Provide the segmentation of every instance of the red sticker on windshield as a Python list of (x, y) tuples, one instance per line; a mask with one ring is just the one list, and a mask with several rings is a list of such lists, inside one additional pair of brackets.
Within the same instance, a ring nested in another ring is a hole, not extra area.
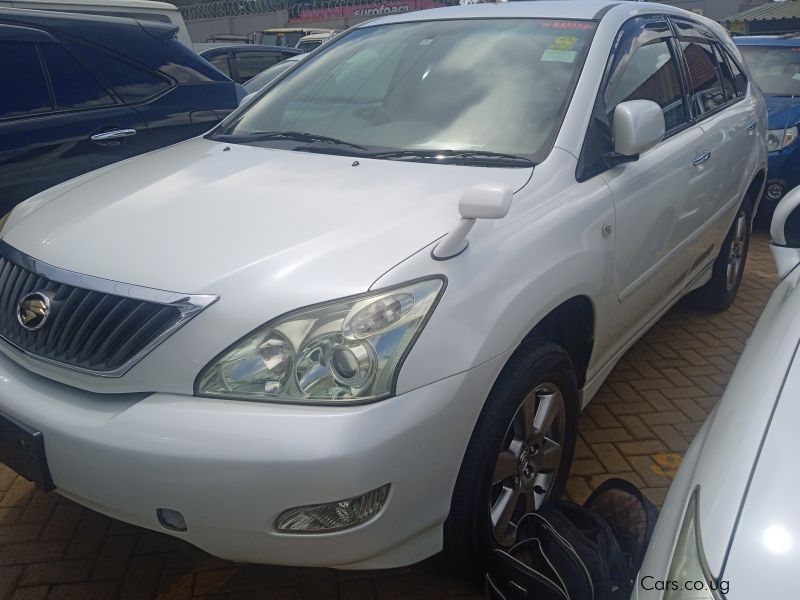
[(585, 30), (583, 31), (594, 29), (595, 23), (590, 22), (572, 21), (542, 21), (541, 24), (543, 28), (571, 30)]

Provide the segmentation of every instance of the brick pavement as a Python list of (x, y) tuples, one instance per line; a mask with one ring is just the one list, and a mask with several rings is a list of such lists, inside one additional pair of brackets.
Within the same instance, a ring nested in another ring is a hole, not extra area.
[[(405, 569), (376, 572), (350, 572), (231, 564), (215, 558), (172, 537), (123, 524), (83, 508), (53, 493), (43, 494), (5, 467), (0, 468), (0, 598), (73, 600), (140, 599), (182, 600), (186, 599), (351, 600), (451, 599), (476, 600), (482, 597), (481, 590), (444, 574), (439, 556)], [(709, 316), (679, 304), (627, 353), (581, 418), (580, 437), (566, 493), (578, 502), (609, 475), (626, 477), (641, 487), (657, 504), (662, 500), (683, 452), (724, 388), (744, 344), (776, 282), (765, 234), (755, 237), (744, 281), (735, 305), (725, 313)]]

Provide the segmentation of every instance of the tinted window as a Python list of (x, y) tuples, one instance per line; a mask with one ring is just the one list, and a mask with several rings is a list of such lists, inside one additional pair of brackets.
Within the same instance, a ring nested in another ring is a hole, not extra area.
[(45, 44), (39, 46), (44, 58), (53, 87), (56, 103), (58, 110), (82, 108), (114, 104), (114, 100), (96, 78), (78, 60), (59, 45)]
[(227, 57), (227, 55), (222, 55), (210, 59), (209, 62), (212, 64), (226, 75), (230, 77), (230, 69)]
[(2, 41), (0, 45), (0, 79), (3, 91), (0, 95), (0, 118), (4, 118), (46, 112), (52, 110), (51, 101), (43, 71), (34, 45), (29, 43)]
[(250, 52), (239, 52), (235, 54), (237, 63), (239, 78), (241, 82), (247, 81), (264, 70), (280, 61), (282, 57), (276, 53)]
[(735, 87), (734, 78), (730, 68), (724, 58), (721, 50), (718, 46), (714, 45), (715, 57), (718, 63), (721, 77), (722, 85), (727, 100), (736, 98), (737, 95)]
[(792, 96), (800, 95), (800, 47), (754, 46), (740, 46), (740, 50), (748, 65), (753, 78), (765, 94)]
[(717, 59), (709, 42), (698, 40), (682, 41), (681, 45), (689, 73), (689, 96), (694, 114), (698, 116), (714, 110), (726, 102), (723, 86), (717, 66)]
[(125, 102), (134, 103), (139, 102), (156, 95), (171, 85), (155, 74), (145, 69), (135, 66), (124, 60), (114, 57), (99, 49), (89, 46), (81, 46), (77, 49), (81, 55), (97, 71)]
[(659, 104), (664, 112), (665, 124), (667, 131), (679, 126), (687, 121), (687, 115), (683, 99), (679, 76), (670, 47), (664, 38), (643, 46), (635, 51), (614, 89), (607, 92), (606, 104), (610, 119), (617, 104), (632, 100), (650, 100)]
[[(258, 132), (300, 131), (333, 137), (374, 150), (408, 150), (433, 155), (430, 161), (442, 164), (435, 156), (437, 150), (478, 151), (522, 155), (538, 163), (548, 154), (581, 67), (584, 53), (596, 24), (586, 21), (515, 18), (459, 19), (396, 23), (359, 29), (332, 42), (327, 51), (292, 70), (267, 95), (247, 106), (244, 112), (217, 135), (286, 148), (287, 142), (258, 140)], [(314, 150), (343, 149), (329, 144)]]
[(747, 88), (747, 81), (746, 77), (734, 59), (730, 55), (726, 53), (727, 63), (733, 78), (736, 96), (744, 96)]

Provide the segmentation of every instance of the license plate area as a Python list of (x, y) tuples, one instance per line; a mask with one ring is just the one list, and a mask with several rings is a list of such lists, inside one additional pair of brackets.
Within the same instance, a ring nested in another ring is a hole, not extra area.
[(35, 483), (42, 491), (50, 491), (55, 488), (49, 472), (45, 454), (43, 435), (40, 431), (31, 428), (10, 418), (0, 415), (0, 460), (23, 477)]

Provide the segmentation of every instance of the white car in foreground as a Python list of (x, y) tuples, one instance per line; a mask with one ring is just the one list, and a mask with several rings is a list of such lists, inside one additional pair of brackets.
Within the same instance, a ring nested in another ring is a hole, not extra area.
[(800, 420), (800, 362), (797, 358), (800, 336), (800, 188), (795, 188), (780, 201), (773, 216), (771, 247), (781, 281), (771, 297), (752, 334), (724, 394), (690, 446), (665, 501), (632, 596), (633, 600), (703, 600), (795, 597), (797, 568), (800, 563), (800, 512), (797, 507), (800, 487), (792, 466), (800, 452), (797, 425)]
[(511, 544), (520, 515), (562, 491), (575, 443), (577, 415), (627, 348), (677, 300), (693, 290), (707, 307), (725, 309), (737, 292), (746, 256), (751, 218), (765, 178), (765, 108), (759, 90), (749, 84), (737, 49), (719, 26), (699, 16), (658, 4), (585, 1), (484, 4), (404, 14), (371, 21), (341, 35), (278, 78), (209, 134), (72, 180), (24, 202), (8, 217), (0, 242), (0, 409), (1, 458), (43, 486), (116, 518), (173, 534), (229, 560), (349, 568), (393, 567), (418, 561), (446, 546), (460, 565), (475, 565), (490, 544)]

